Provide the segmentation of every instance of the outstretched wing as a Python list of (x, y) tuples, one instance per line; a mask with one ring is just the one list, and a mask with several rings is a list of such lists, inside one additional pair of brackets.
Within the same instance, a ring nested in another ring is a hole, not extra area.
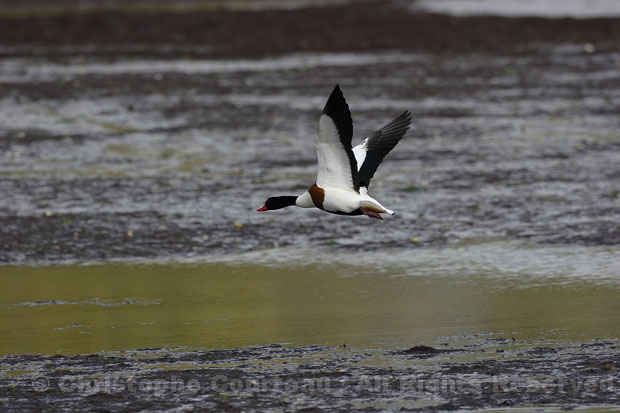
[(353, 152), (359, 169), (358, 173), (360, 185), (367, 187), (378, 167), (384, 158), (397, 144), (408, 130), (412, 120), (412, 114), (408, 111), (404, 111), (403, 113), (380, 129), (376, 131), (353, 149)]
[(359, 191), (359, 183), (357, 163), (351, 147), (353, 128), (351, 113), (344, 97), (338, 85), (336, 85), (329, 97), (319, 123), (319, 129), (316, 139), (316, 147), (318, 159), (318, 166), (317, 185), (322, 188), (337, 188), (341, 189)]

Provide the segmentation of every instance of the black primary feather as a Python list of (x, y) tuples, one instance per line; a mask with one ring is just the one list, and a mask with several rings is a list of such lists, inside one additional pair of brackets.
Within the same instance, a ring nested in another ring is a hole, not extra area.
[(358, 173), (360, 184), (362, 186), (368, 187), (370, 181), (373, 177), (378, 167), (384, 158), (397, 144), (402, 138), (409, 128), (412, 118), (410, 111), (406, 111), (380, 129), (375, 132), (368, 138), (367, 147), (367, 153), (364, 161)]
[(329, 97), (323, 110), (323, 113), (331, 118), (335, 124), (339, 135), (340, 140), (349, 159), (353, 186), (355, 191), (359, 192), (360, 182), (357, 169), (357, 163), (352, 150), (353, 123), (350, 111), (348, 105), (338, 84), (334, 88)]

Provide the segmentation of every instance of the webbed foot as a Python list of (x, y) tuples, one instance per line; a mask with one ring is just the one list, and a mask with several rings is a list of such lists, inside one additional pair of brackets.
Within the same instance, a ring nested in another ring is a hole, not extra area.
[(384, 219), (379, 215), (379, 213), (363, 208), (360, 208), (360, 211), (365, 215), (369, 216), (370, 218), (374, 218), (382, 220)]

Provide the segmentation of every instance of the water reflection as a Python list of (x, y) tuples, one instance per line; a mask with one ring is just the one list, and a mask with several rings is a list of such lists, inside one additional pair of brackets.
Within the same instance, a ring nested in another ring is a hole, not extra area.
[[(0, 286), (0, 354), (40, 353), (49, 354), (64, 353), (69, 354), (152, 347), (230, 348), (280, 342), (302, 345), (310, 344), (397, 348), (422, 343), (433, 343), (446, 337), (493, 332), (532, 341), (550, 334), (567, 340), (612, 337), (619, 333), (620, 289), (616, 286), (584, 281), (569, 283), (551, 282), (546, 285), (532, 283), (529, 288), (513, 288), (517, 283), (501, 278), (470, 274), (402, 276), (402, 270), (341, 264), (320, 265), (300, 265), (291, 267), (245, 264), (206, 263), (181, 265), (128, 265), (118, 264), (21, 268), (4, 266)], [(523, 277), (521, 281), (526, 287), (532, 278)]]

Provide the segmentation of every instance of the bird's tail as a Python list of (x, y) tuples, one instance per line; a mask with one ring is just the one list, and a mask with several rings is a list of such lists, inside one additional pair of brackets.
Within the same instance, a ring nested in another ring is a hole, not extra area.
[(368, 210), (379, 213), (387, 213), (391, 215), (395, 212), (382, 206), (379, 202), (369, 197), (368, 198), (368, 199), (362, 201), (360, 206)]

